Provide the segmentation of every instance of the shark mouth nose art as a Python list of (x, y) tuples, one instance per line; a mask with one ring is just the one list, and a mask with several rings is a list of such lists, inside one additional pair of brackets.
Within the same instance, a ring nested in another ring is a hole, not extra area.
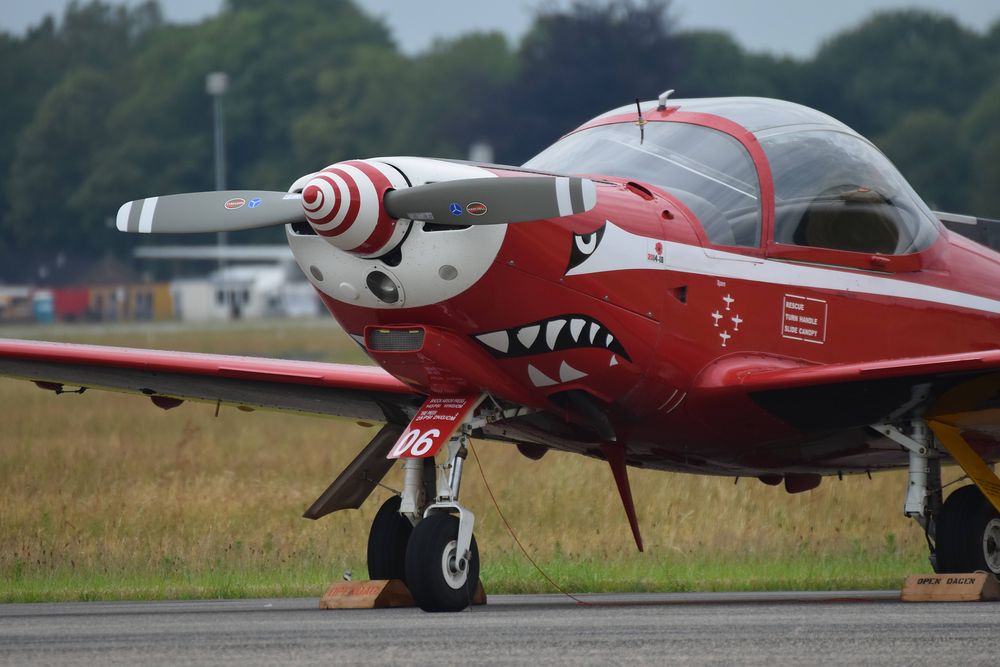
[(583, 348), (605, 349), (631, 362), (630, 357), (623, 346), (607, 327), (593, 318), (580, 314), (571, 314), (558, 316), (514, 327), (474, 335), (475, 339), (487, 349), (495, 357), (503, 359)]

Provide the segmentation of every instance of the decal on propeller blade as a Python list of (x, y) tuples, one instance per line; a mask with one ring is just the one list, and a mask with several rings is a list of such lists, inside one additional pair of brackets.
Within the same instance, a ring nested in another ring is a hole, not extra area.
[(257, 207), (261, 206), (262, 202), (261, 198), (257, 197), (251, 199), (247, 204), (248, 208), (253, 209), (257, 208)]
[(242, 207), (246, 204), (246, 200), (243, 198), (233, 198), (225, 201), (224, 207), (228, 210), (234, 210), (238, 209)]
[(466, 207), (466, 211), (471, 215), (475, 216), (479, 216), (483, 215), (488, 211), (487, 206), (483, 203), (478, 201), (469, 203)]

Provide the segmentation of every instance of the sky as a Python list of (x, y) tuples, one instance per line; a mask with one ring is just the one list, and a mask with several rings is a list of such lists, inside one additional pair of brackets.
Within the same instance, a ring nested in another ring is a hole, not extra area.
[[(805, 58), (811, 56), (823, 40), (862, 21), (874, 11), (907, 7), (920, 7), (951, 14), (968, 27), (983, 31), (1000, 18), (1000, 0), (836, 0), (831, 3), (802, 0), (673, 0), (672, 11), (680, 29), (719, 29), (730, 33), (745, 47), (753, 51), (765, 51)], [(355, 0), (372, 14), (385, 18), (403, 52), (413, 54), (424, 50), (437, 38), (449, 38), (474, 30), (502, 30), (513, 41), (519, 39), (530, 25), (534, 10), (540, 6), (568, 6), (571, 0)], [(69, 0), (0, 0), (0, 30), (22, 35), (27, 26), (37, 24), (45, 14), (60, 14)], [(167, 19), (177, 22), (196, 21), (218, 11), (223, 0), (159, 0)], [(132, 3), (136, 0), (109, 0), (116, 3)]]

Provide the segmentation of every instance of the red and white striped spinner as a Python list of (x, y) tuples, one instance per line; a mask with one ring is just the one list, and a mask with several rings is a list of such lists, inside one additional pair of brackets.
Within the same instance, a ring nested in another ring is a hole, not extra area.
[(371, 160), (352, 160), (334, 164), (319, 172), (307, 182), (302, 192), (302, 203), (306, 218), (317, 234), (339, 249), (364, 257), (376, 257), (393, 248), (405, 234), (409, 223), (399, 223), (385, 211), (383, 199), (387, 191), (409, 187), (402, 174), (389, 165)]

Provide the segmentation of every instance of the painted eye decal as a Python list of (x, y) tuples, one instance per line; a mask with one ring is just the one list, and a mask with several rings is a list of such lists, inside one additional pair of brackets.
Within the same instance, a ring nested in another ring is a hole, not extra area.
[(578, 250), (585, 255), (590, 255), (596, 249), (597, 241), (597, 237), (596, 232), (584, 235), (574, 235), (574, 241)]
[(599, 229), (587, 234), (573, 234), (573, 240), (567, 272), (582, 263), (595, 252), (603, 237), (605, 231), (605, 227), (603, 224)]

